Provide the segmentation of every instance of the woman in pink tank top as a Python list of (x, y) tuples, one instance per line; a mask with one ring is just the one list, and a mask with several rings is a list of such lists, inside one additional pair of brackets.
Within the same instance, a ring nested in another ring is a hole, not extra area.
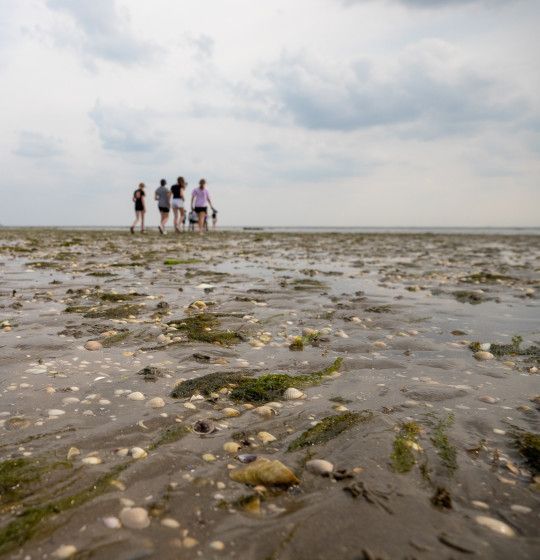
[(199, 183), (199, 187), (192, 191), (191, 208), (197, 213), (198, 219), (198, 229), (199, 233), (203, 233), (207, 211), (209, 206), (215, 211), (211, 201), (209, 193), (206, 187), (206, 179), (201, 179)]

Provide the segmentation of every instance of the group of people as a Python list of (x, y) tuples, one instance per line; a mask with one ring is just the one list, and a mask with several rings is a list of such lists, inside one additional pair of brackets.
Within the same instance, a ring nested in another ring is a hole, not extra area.
[[(189, 231), (195, 231), (195, 226), (200, 233), (208, 230), (208, 206), (211, 210), (212, 228), (216, 229), (217, 219), (217, 211), (213, 205), (207, 188), (205, 179), (201, 179), (197, 188), (193, 189), (191, 196), (190, 212), (186, 214), (186, 188), (188, 183), (182, 177), (178, 177), (177, 183), (168, 188), (166, 179), (161, 179), (159, 187), (155, 190), (154, 197), (157, 203), (160, 214), (159, 232), (163, 235), (167, 234), (166, 229), (172, 207), (173, 214), (173, 223), (175, 232), (180, 233), (186, 230), (186, 221), (189, 221)], [(135, 205), (135, 220), (129, 229), (133, 235), (136, 227), (140, 222), (141, 234), (145, 231), (146, 196), (144, 183), (140, 183), (138, 188), (133, 192), (133, 201)]]

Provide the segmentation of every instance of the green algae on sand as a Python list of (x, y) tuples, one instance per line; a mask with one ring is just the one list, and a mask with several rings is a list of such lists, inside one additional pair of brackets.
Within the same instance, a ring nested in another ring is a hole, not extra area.
[(514, 447), (516, 448), (527, 464), (531, 469), (535, 475), (540, 473), (540, 434), (519, 430), (517, 430), (512, 433)]
[(358, 413), (352, 412), (348, 412), (323, 418), (319, 423), (304, 432), (289, 445), (287, 451), (293, 451), (307, 447), (328, 442), (347, 430), (358, 424), (369, 421), (374, 417), (372, 411), (366, 410)]
[(164, 260), (164, 265), (168, 266), (183, 265), (199, 264), (201, 261), (198, 259), (193, 258), (185, 259), (168, 258)]
[(181, 439), (191, 432), (186, 426), (180, 425), (172, 425), (162, 430), (158, 438), (149, 446), (148, 450), (154, 450), (163, 445), (173, 443)]
[(200, 313), (180, 319), (168, 322), (168, 325), (173, 327), (180, 331), (185, 332), (189, 339), (193, 341), (205, 342), (227, 346), (240, 343), (243, 338), (236, 332), (228, 330), (218, 330), (220, 323), (216, 314), (206, 313)]
[(407, 422), (402, 424), (393, 442), (393, 450), (390, 456), (392, 467), (397, 473), (405, 473), (410, 471), (416, 462), (416, 460), (412, 449), (413, 445), (417, 443), (417, 439), (420, 432), (420, 426), (415, 422)]
[(128, 318), (133, 315), (138, 315), (142, 310), (144, 306), (137, 304), (122, 304), (117, 306), (104, 308), (99, 308), (95, 310), (86, 312), (84, 315), (85, 318), (97, 318), (120, 319)]
[(246, 373), (232, 372), (215, 372), (196, 378), (184, 381), (175, 386), (171, 393), (171, 397), (176, 398), (188, 398), (197, 393), (207, 396), (230, 384), (236, 384), (241, 382), (246, 379)]

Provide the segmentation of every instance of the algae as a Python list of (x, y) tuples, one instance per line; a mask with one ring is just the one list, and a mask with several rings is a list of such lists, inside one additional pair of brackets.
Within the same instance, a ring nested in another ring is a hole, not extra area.
[(174, 425), (166, 428), (162, 431), (156, 441), (151, 444), (148, 449), (153, 451), (162, 445), (173, 443), (181, 439), (191, 432), (186, 426), (180, 425)]
[(435, 425), (432, 432), (431, 441), (436, 449), (441, 460), (451, 474), (458, 468), (457, 461), (457, 453), (456, 449), (449, 441), (447, 434), (447, 430), (451, 427), (454, 422), (454, 417), (451, 413), (447, 418), (439, 420)]
[(108, 348), (113, 346), (122, 342), (130, 335), (130, 331), (122, 332), (109, 336), (101, 340), (101, 343), (104, 348)]
[(540, 473), (540, 434), (519, 430), (520, 431), (515, 431), (511, 434), (514, 440), (513, 442), (514, 446), (518, 451), (535, 475)]
[(125, 293), (125, 294), (109, 292), (103, 292), (99, 293), (97, 297), (101, 300), (107, 302), (116, 302), (127, 301), (132, 300), (138, 297), (142, 297), (147, 294), (133, 293)]
[(246, 373), (232, 372), (216, 372), (205, 375), (201, 377), (184, 381), (175, 386), (171, 393), (171, 397), (176, 398), (187, 398), (192, 396), (193, 394), (200, 393), (207, 396), (230, 384), (236, 384), (243, 381), (247, 378)]
[(367, 313), (368, 312), (381, 314), (382, 313), (391, 313), (393, 308), (389, 305), (380, 305), (378, 306), (373, 306), (366, 308)]
[(199, 259), (190, 258), (188, 259), (181, 259), (169, 258), (164, 260), (164, 265), (169, 266), (181, 265), (198, 264), (201, 262)]
[(128, 318), (132, 315), (138, 315), (144, 306), (139, 304), (123, 304), (114, 307), (110, 307), (102, 309), (97, 309), (84, 314), (84, 318), (99, 318), (122, 319)]
[(92, 308), (93, 310), (93, 306), (87, 305), (79, 305), (77, 306), (69, 306), (64, 309), (64, 312), (69, 313), (84, 313), (89, 312)]
[(368, 410), (357, 413), (348, 412), (323, 418), (318, 424), (305, 431), (289, 445), (287, 451), (294, 451), (306, 447), (325, 443), (338, 436), (345, 431), (358, 424), (369, 421), (373, 418), (373, 413)]
[(393, 469), (399, 473), (405, 473), (410, 471), (415, 464), (416, 460), (412, 448), (413, 444), (417, 443), (418, 436), (420, 433), (420, 426), (414, 422), (406, 422), (401, 425), (400, 429), (393, 442), (393, 450), (390, 457)]
[[(521, 346), (523, 342), (523, 337), (519, 335), (514, 335), (511, 340), (511, 344), (502, 344), (492, 343), (489, 350), (496, 358), (502, 358), (505, 356), (526, 356), (528, 362), (540, 362), (540, 346), (532, 345), (527, 348), (522, 348)], [(473, 352), (481, 351), (480, 342), (476, 341), (470, 344), (469, 347)]]
[(190, 340), (218, 344), (226, 346), (241, 343), (242, 337), (236, 332), (227, 330), (225, 331), (218, 330), (219, 324), (219, 319), (215, 314), (205, 313), (195, 314), (182, 319), (169, 322), (168, 325), (174, 327), (178, 330), (185, 332)]

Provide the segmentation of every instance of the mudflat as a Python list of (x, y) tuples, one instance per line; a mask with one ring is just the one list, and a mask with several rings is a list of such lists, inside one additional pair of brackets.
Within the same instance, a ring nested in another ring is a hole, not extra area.
[(492, 558), (513, 560), (539, 557), (540, 438), (538, 430), (540, 403), (540, 240), (539, 236), (240, 232), (159, 236), (103, 231), (11, 229), (0, 232), (0, 557), (113, 559), (224, 558), (267, 560)]

